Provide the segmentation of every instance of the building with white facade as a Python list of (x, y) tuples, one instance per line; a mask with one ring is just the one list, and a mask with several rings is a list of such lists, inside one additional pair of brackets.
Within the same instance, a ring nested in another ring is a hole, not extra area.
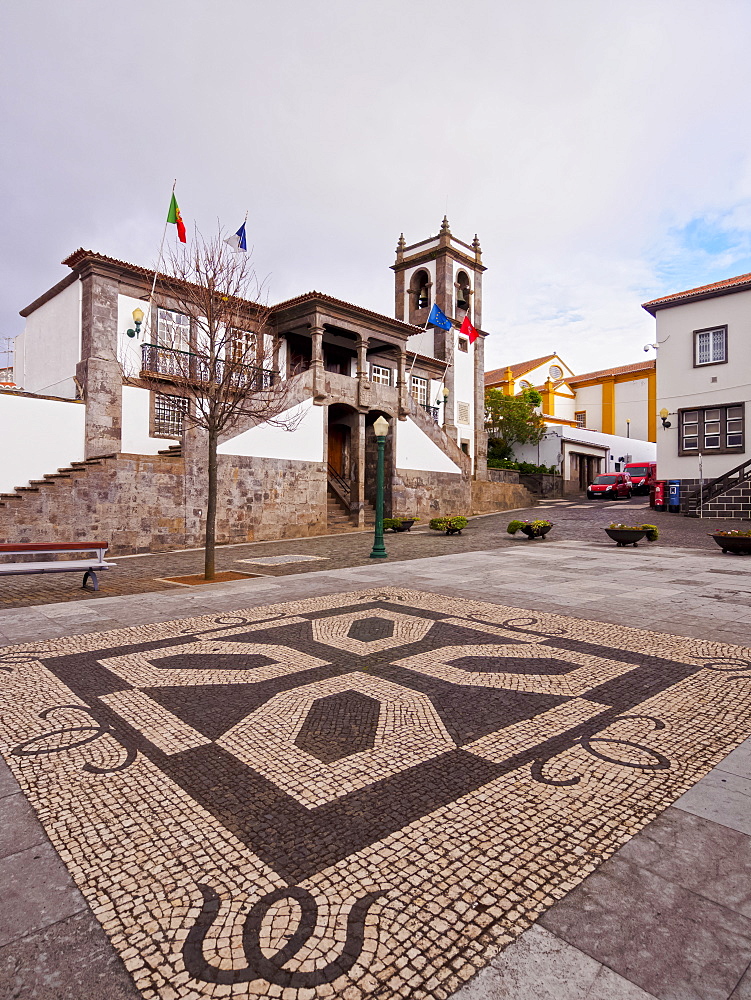
[[(243, 345), (257, 344), (256, 378), (285, 381), (294, 430), (242, 420), (220, 439), (219, 540), (228, 542), (323, 533), (341, 522), (361, 528), (371, 515), (375, 494), (375, 419), (383, 415), (391, 422), (386, 449), (386, 513), (427, 517), (473, 511), (479, 494), (502, 509), (508, 486), (487, 482), (483, 383), (485, 334), (481, 328), (481, 251), (477, 237), (471, 245), (455, 239), (445, 218), (438, 235), (408, 247), (401, 236), (395, 261), (396, 319), (313, 291), (274, 306), (265, 314), (262, 334), (257, 327), (258, 308), (248, 301), (245, 327), (233, 333)], [(200, 543), (205, 493), (205, 443), (192, 429), (186, 381), (194, 375), (181, 364), (194, 358), (194, 326), (165, 279), (158, 278), (152, 303), (153, 271), (80, 249), (64, 260), (71, 272), (22, 311), (27, 326), (15, 342), (14, 367), (19, 390), (0, 392), (0, 412), (15, 431), (0, 469), (0, 535), (13, 539), (36, 537), (39, 525), (70, 540), (71, 524), (83, 535), (103, 535), (118, 552)], [(450, 330), (424, 329), (433, 302), (451, 319)], [(480, 333), (472, 344), (459, 330), (466, 315)]]
[(751, 463), (745, 429), (745, 414), (751, 400), (751, 273), (654, 299), (642, 305), (656, 319), (657, 367), (657, 407), (660, 417), (657, 444), (659, 478), (681, 481), (681, 509), (686, 513), (697, 514), (701, 498), (703, 512), (716, 517), (751, 517), (751, 487), (748, 482)]

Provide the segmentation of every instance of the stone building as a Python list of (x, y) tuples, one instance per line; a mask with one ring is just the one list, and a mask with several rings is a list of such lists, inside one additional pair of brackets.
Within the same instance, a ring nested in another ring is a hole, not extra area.
[[(253, 329), (253, 303), (248, 303), (248, 328), (236, 336), (259, 337), (259, 358), (271, 359), (265, 377), (285, 380), (290, 414), (295, 416), (295, 429), (241, 421), (220, 440), (218, 541), (226, 543), (321, 534), (334, 529), (363, 527), (373, 516), (376, 447), (372, 424), (381, 414), (391, 422), (386, 451), (386, 513), (425, 517), (511, 507), (528, 498), (521, 488), (487, 481), (483, 399), (484, 337), (481, 327), (481, 250), (476, 237), (471, 246), (454, 238), (445, 218), (438, 236), (407, 246), (401, 236), (394, 265), (396, 293), (395, 319), (314, 291), (272, 306), (262, 334)], [(191, 322), (156, 281), (156, 298), (149, 309), (153, 271), (80, 248), (65, 259), (71, 272), (22, 311), (27, 323), (15, 346), (16, 392), (0, 392), (0, 417), (23, 429), (14, 436), (0, 474), (0, 536), (7, 539), (69, 540), (94, 535), (106, 537), (115, 553), (200, 545), (206, 496), (205, 440), (185, 416), (189, 405), (175, 362), (191, 352)], [(450, 331), (423, 329), (433, 302), (453, 321)], [(458, 330), (465, 315), (481, 333), (472, 345)]]

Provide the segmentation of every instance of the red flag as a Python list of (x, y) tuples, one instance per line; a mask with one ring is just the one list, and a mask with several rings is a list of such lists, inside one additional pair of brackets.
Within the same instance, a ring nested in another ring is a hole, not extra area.
[(471, 345), (478, 336), (478, 332), (474, 327), (470, 321), (468, 315), (466, 315), (460, 328), (460, 333), (468, 336)]

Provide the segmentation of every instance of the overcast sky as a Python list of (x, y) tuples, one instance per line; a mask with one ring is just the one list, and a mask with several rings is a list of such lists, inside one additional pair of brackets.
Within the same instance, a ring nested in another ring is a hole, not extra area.
[(751, 270), (751, 169), (749, 129), (751, 5), (743, 0), (616, 2), (612, 0), (370, 0), (130, 0), (122, 5), (92, 0), (4, 0), (2, 111), (3, 220), (0, 337), (15, 336), (23, 327), (18, 311), (66, 273), (59, 261), (78, 246), (153, 267), (174, 179), (185, 223), (210, 233), (217, 219), (232, 232), (248, 214), (248, 240), (272, 302), (314, 289), (393, 315), (393, 254), (400, 231), (410, 243), (436, 233), (446, 210), (455, 235), (469, 242), (478, 233), (485, 263), (484, 312), (488, 369), (557, 350), (577, 373), (640, 360), (655, 332), (642, 300)]

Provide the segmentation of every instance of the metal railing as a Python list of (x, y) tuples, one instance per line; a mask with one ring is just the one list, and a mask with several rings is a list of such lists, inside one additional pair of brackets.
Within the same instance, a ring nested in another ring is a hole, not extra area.
[(439, 418), (439, 407), (422, 403), (424, 404), (420, 404), (425, 411), (430, 415), (435, 422), (438, 422)]
[(276, 374), (272, 370), (260, 368), (217, 358), (212, 365), (203, 357), (193, 353), (151, 344), (142, 344), (142, 374), (157, 375), (177, 381), (187, 381), (201, 383), (227, 384), (236, 389), (257, 391), (270, 388), (274, 383)]
[(751, 459), (750, 459), (707, 483), (701, 485), (695, 490), (688, 494), (686, 507), (689, 512), (695, 512), (706, 503), (731, 489), (740, 485), (751, 478)]

